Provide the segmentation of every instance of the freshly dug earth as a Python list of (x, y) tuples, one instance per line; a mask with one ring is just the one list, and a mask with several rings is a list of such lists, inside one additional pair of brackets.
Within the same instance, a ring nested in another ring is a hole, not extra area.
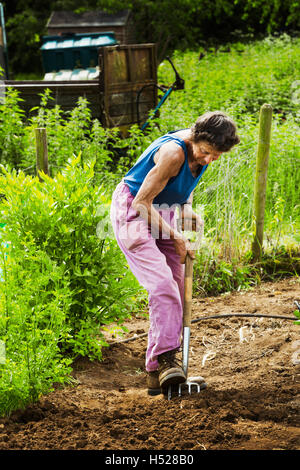
[[(254, 317), (204, 320), (193, 324), (191, 334), (190, 375), (203, 375), (209, 386), (199, 394), (174, 396), (170, 402), (162, 395), (151, 397), (147, 396), (144, 360), (147, 337), (143, 337), (127, 343), (116, 344), (105, 350), (103, 363), (91, 362), (85, 359), (78, 360), (74, 365), (75, 385), (57, 389), (39, 402), (0, 421), (0, 449), (96, 449), (101, 450), (182, 449), (249, 449), (253, 450), (300, 449), (299, 417), (300, 403), (300, 326), (290, 321)], [(292, 316), (295, 309), (294, 300), (300, 300), (300, 283), (294, 278), (266, 284), (252, 290), (193, 301), (193, 318), (226, 313), (274, 314)], [(128, 322), (125, 338), (148, 331), (148, 320), (142, 315)], [(108, 341), (120, 340), (108, 334)]]

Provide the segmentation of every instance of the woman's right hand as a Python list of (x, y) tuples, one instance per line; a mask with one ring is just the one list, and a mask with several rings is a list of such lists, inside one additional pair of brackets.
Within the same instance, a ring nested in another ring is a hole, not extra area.
[(180, 262), (184, 265), (187, 254), (193, 259), (195, 259), (195, 255), (193, 250), (189, 250), (189, 242), (185, 237), (181, 236), (176, 236), (173, 240), (174, 245), (176, 253), (180, 256)]

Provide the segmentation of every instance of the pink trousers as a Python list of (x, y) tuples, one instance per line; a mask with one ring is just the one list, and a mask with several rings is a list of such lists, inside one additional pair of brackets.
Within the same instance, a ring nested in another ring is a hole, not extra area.
[[(137, 214), (131, 205), (134, 198), (125, 182), (121, 182), (114, 191), (111, 208), (111, 219), (117, 242), (125, 256), (132, 272), (139, 282), (148, 291), (150, 325), (148, 335), (148, 344), (146, 354), (146, 371), (155, 371), (158, 367), (157, 356), (165, 352), (179, 347), (181, 342), (184, 284), (184, 267), (175, 251), (172, 239), (153, 236), (147, 222)], [(166, 209), (158, 212), (173, 228), (176, 224), (174, 211)]]

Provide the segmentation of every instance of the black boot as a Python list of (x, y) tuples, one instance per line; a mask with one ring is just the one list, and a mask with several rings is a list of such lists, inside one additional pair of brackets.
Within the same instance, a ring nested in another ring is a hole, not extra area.
[(177, 348), (166, 352), (158, 356), (159, 370), (159, 380), (161, 388), (166, 388), (170, 385), (182, 383), (186, 381), (186, 377), (182, 368), (182, 360), (179, 356), (179, 352)]

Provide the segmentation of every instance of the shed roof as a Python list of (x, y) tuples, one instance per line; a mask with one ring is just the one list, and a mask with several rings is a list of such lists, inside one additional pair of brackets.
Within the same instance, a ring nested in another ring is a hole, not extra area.
[(85, 27), (124, 26), (127, 22), (130, 15), (130, 10), (123, 10), (116, 13), (112, 14), (98, 10), (94, 11), (90, 11), (84, 12), (80, 14), (69, 11), (53, 11), (49, 19), (47, 24), (47, 28), (52, 27)]
[(66, 36), (43, 36), (43, 44), (40, 50), (54, 50), (76, 48), (96, 47), (100, 47), (117, 44), (114, 33), (112, 32), (108, 32), (104, 33), (100, 33), (74, 34)]

